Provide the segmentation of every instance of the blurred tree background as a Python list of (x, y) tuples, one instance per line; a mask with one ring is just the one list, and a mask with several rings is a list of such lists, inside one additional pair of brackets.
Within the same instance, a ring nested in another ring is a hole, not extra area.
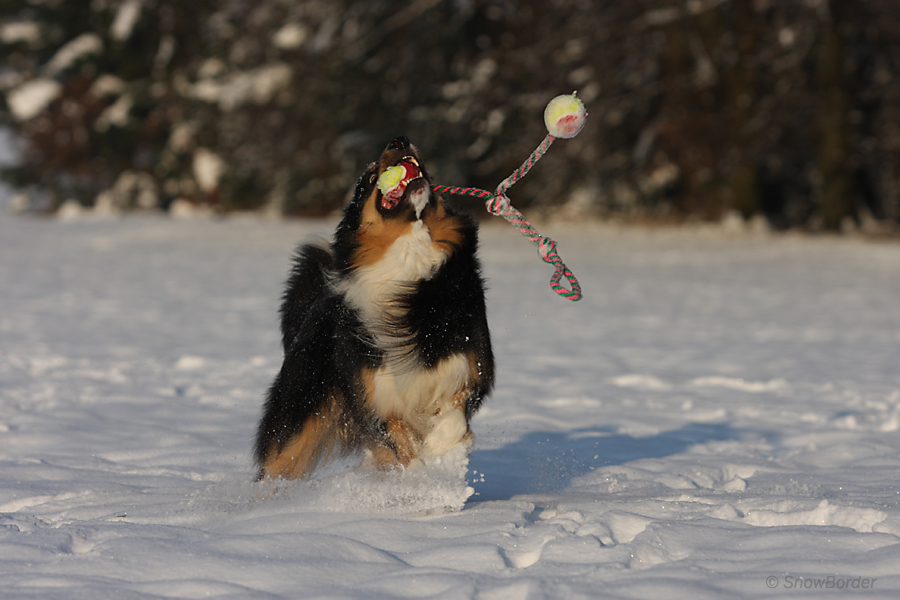
[(549, 151), (534, 174), (515, 187), (514, 203), (575, 218), (591, 215), (670, 220), (718, 220), (727, 214), (766, 218), (773, 228), (839, 229), (868, 224), (889, 231), (900, 228), (900, 4), (897, 0), (549, 0), (121, 0), (0, 0), (0, 124), (14, 131), (21, 146), (21, 162), (3, 172), (6, 179), (27, 194), (32, 210), (54, 210), (66, 201), (101, 211), (174, 210), (207, 205), (219, 211), (258, 209), (287, 214), (320, 215), (341, 207), (358, 174), (393, 135), (405, 133), (420, 147), (439, 182), (492, 188), (524, 160), (545, 134), (541, 112), (552, 96), (577, 90), (591, 114), (584, 132)]

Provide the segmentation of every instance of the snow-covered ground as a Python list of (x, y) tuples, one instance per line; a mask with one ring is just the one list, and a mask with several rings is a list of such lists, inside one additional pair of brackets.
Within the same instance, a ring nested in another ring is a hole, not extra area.
[[(11, 133), (7, 128), (0, 127), (0, 169), (13, 166), (18, 158), (18, 154), (15, 148), (15, 143)], [(0, 181), (0, 214), (7, 211), (10, 199), (15, 192), (4, 182)]]
[(172, 221), (157, 218), (66, 222), (0, 216), (0, 598), (91, 598), (692, 598), (896, 597), (900, 588), (900, 244), (845, 239), (730, 235), (720, 231), (622, 230), (598, 226), (545, 227), (584, 286), (585, 298), (576, 304), (557, 297), (546, 286), (551, 270), (513, 229), (499, 221), (484, 228), (482, 255), (490, 283), (489, 312), (498, 364), (498, 389), (473, 422), (477, 437), (467, 479), (474, 492), (459, 511), (443, 511), (466, 497), (468, 486), (440, 466), (392, 481), (337, 466), (264, 500), (252, 482), (250, 448), (264, 392), (281, 361), (276, 310), (292, 247), (312, 235), (329, 236), (333, 222), (280, 222), (251, 219)]

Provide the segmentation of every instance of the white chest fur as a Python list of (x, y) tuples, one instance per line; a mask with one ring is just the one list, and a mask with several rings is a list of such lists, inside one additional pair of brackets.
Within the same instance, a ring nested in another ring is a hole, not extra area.
[(357, 269), (351, 278), (338, 284), (338, 290), (343, 293), (348, 303), (359, 311), (364, 323), (385, 354), (383, 365), (374, 374), (371, 407), (383, 418), (402, 418), (423, 436), (425, 445), (430, 451), (438, 454), (462, 440), (467, 435), (468, 427), (461, 408), (453, 406), (454, 398), (468, 385), (469, 365), (464, 354), (451, 355), (430, 369), (409, 360), (409, 349), (402, 336), (391, 331), (390, 322), (401, 311), (392, 301), (418, 281), (431, 279), (447, 258), (447, 254), (433, 244), (427, 226), (419, 219), (412, 226), (410, 231), (397, 239), (377, 262)]
[(370, 328), (377, 339), (391, 335), (381, 326), (386, 317), (397, 316), (393, 300), (418, 281), (431, 279), (446, 259), (448, 255), (433, 244), (428, 228), (420, 219), (413, 223), (410, 232), (397, 238), (377, 262), (361, 267), (348, 279), (338, 284), (338, 290), (343, 293), (348, 303), (359, 311), (366, 325)]

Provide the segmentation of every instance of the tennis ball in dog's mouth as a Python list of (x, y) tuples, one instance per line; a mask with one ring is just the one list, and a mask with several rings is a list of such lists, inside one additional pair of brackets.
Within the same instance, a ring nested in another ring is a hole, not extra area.
[(548, 104), (544, 112), (544, 118), (545, 124), (550, 134), (557, 138), (569, 139), (575, 137), (583, 128), (588, 114), (581, 100), (574, 93), (555, 97)]
[(384, 196), (391, 196), (398, 188), (403, 180), (406, 176), (406, 169), (400, 165), (387, 168), (379, 176), (377, 184), (379, 188)]
[(382, 204), (385, 209), (393, 209), (401, 200), (409, 183), (414, 180), (423, 176), (416, 164), (404, 160), (398, 165), (386, 168), (379, 177), (377, 184), (382, 194)]

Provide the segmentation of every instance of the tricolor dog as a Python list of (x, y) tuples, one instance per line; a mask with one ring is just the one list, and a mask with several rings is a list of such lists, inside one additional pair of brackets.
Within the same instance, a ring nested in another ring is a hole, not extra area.
[(281, 306), (284, 364), (269, 390), (257, 434), (255, 452), (259, 480), (304, 478), (326, 459), (362, 450), (366, 456), (364, 463), (381, 470), (414, 467), (461, 444), (468, 450), (474, 439), (469, 423), (493, 386), (494, 366), (485, 308), (484, 284), (477, 256), (477, 226), (471, 218), (455, 211), (431, 186), (432, 182), (415, 147), (404, 137), (396, 137), (362, 175), (330, 246), (305, 245), (299, 248)]

